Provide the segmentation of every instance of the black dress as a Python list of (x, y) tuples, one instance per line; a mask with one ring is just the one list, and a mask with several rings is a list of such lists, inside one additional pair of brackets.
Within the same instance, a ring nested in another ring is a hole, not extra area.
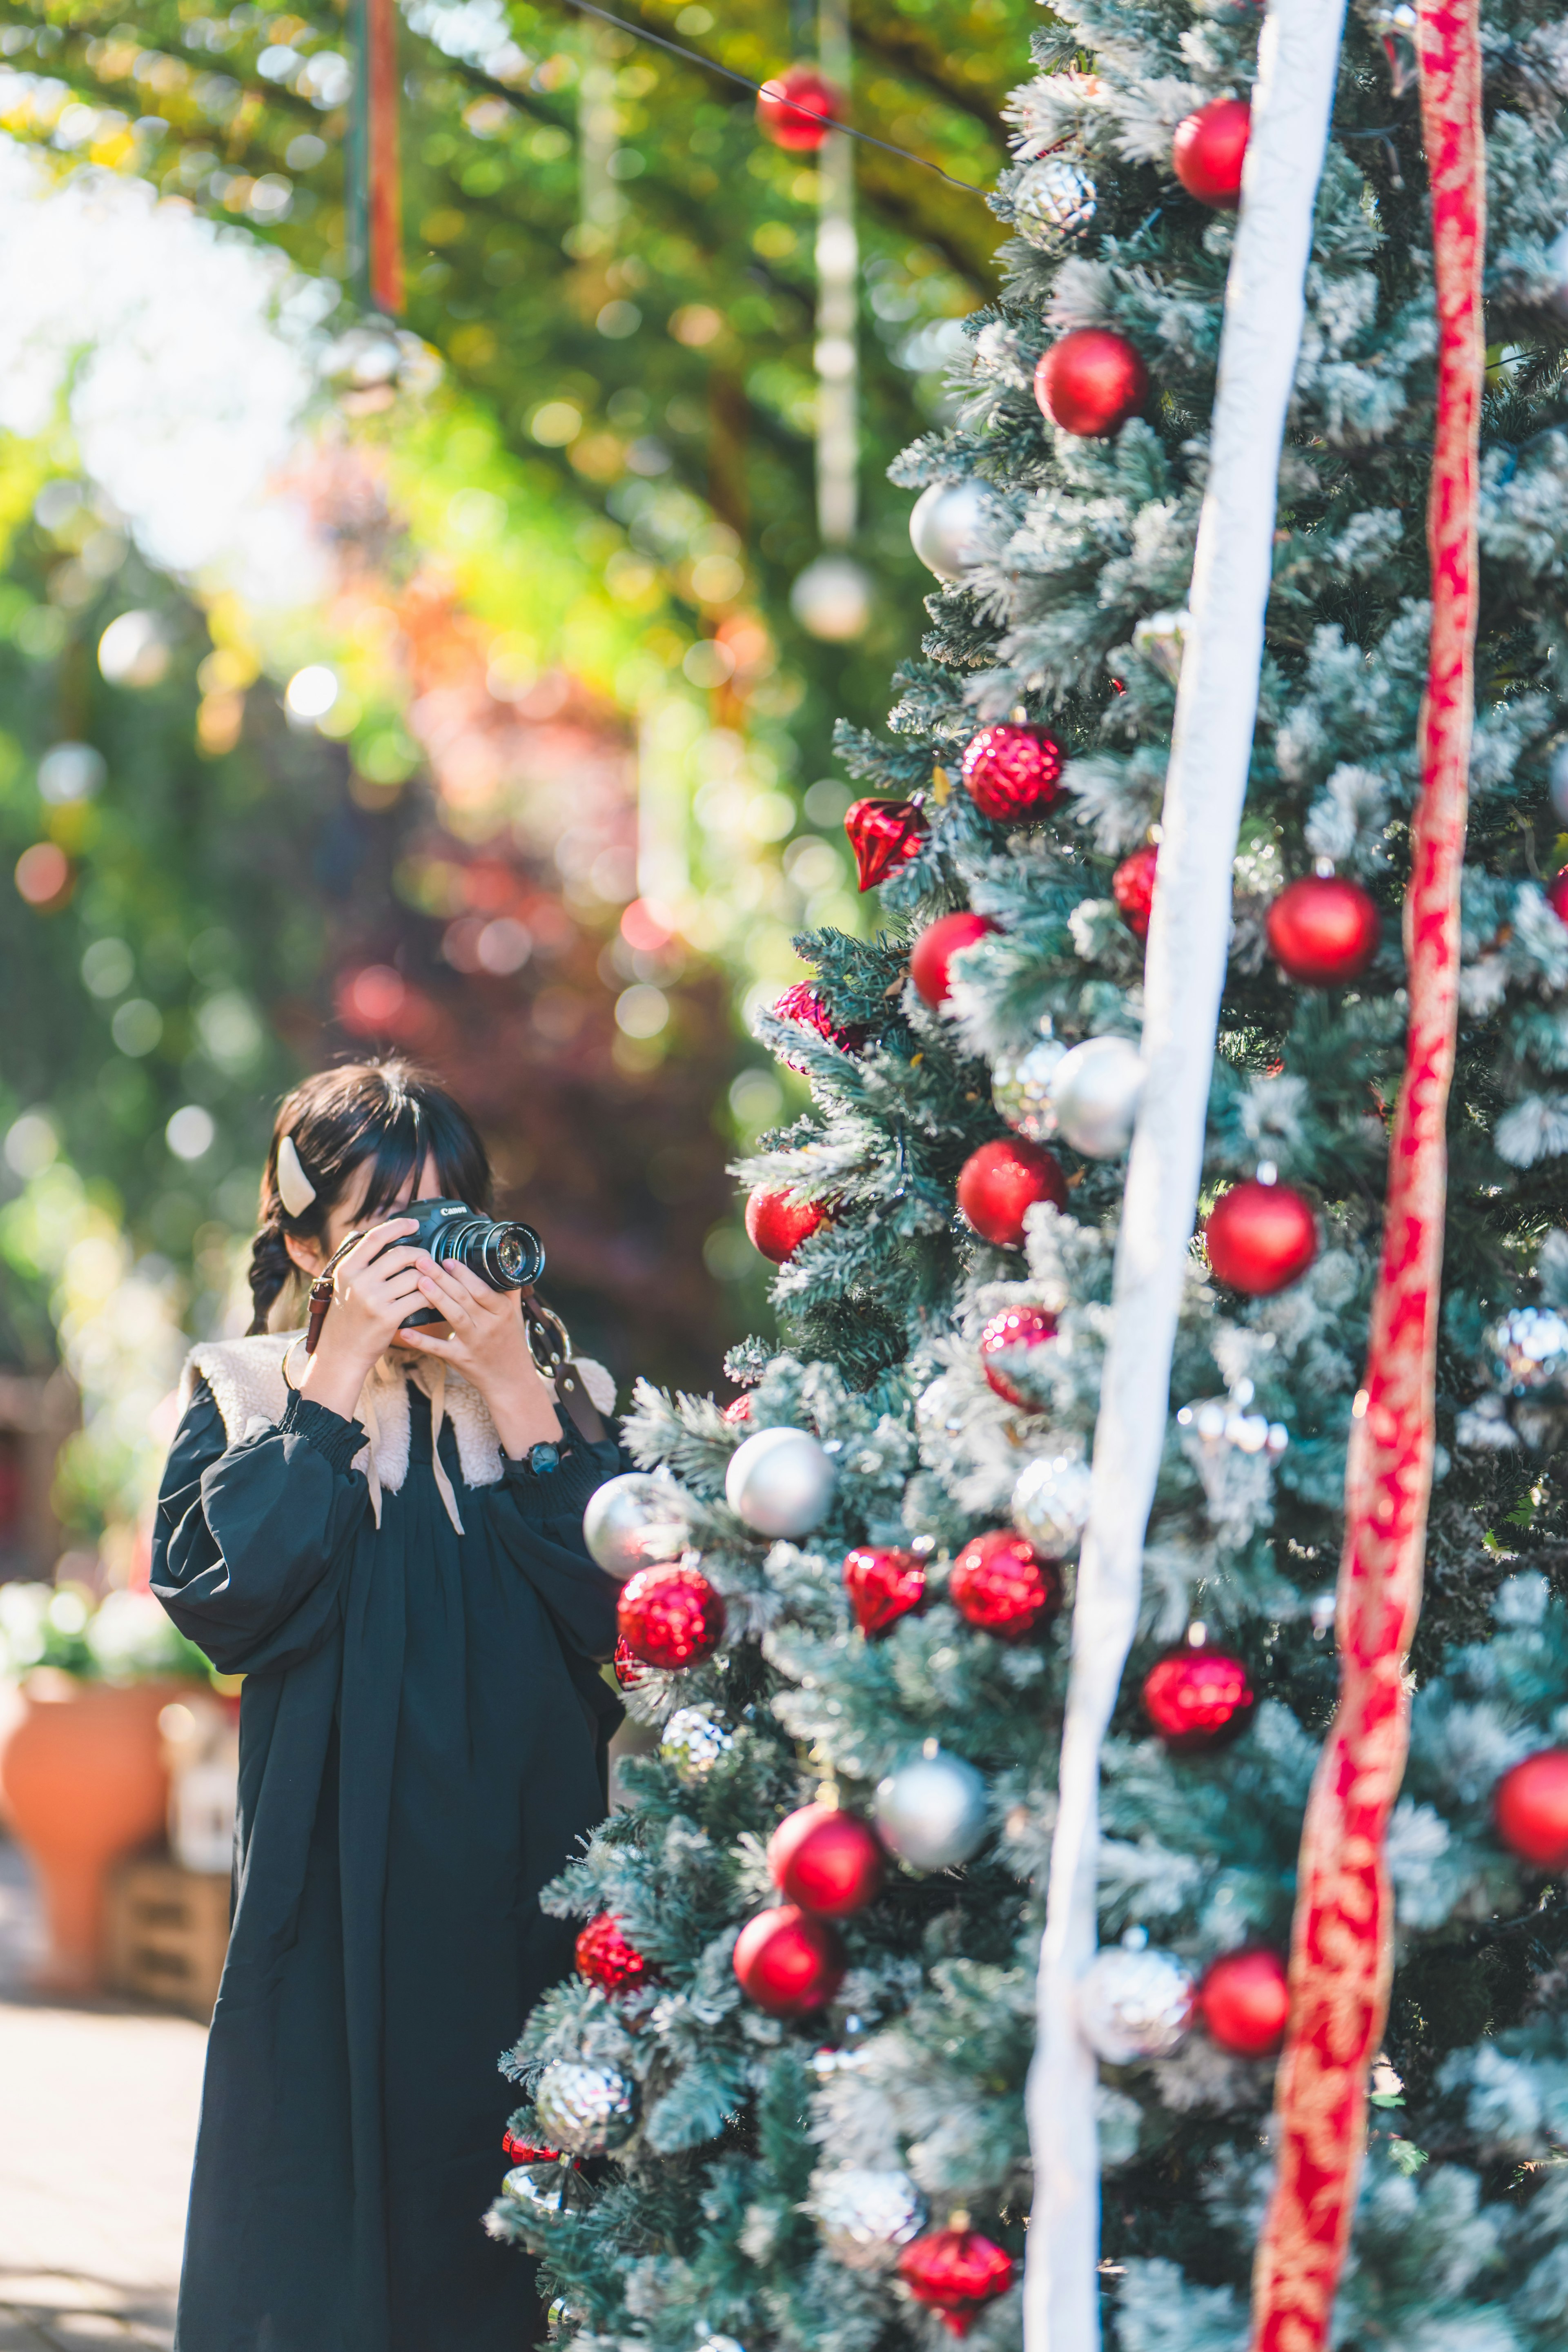
[(172, 1450), (158, 1507), (152, 1585), (176, 1623), (224, 1673), (243, 1673), (235, 1927), (210, 2039), (178, 2315), (178, 2352), (520, 2352), (532, 2320), (531, 2265), (485, 2236), (481, 2219), (500, 2183), (502, 2127), (516, 2097), (496, 2066), (537, 1998), (570, 1965), (572, 1927), (540, 1912), (535, 1896), (605, 1811), (605, 1743), (621, 1712), (594, 1663), (614, 1645), (616, 1586), (586, 1559), (580, 1525), (587, 1496), (621, 1466), (615, 1444), (563, 1446), (554, 1470), (504, 1461), (499, 1485), (464, 1486), (450, 1423), (439, 1440), (466, 1532), (459, 1537), (437, 1489), (428, 1416), (413, 1412), (408, 1471), (374, 1525), (365, 1477), (348, 1465), (365, 1440), (360, 1424), (293, 1395), (282, 1418), (230, 1445), (211, 1393), (199, 1387)]

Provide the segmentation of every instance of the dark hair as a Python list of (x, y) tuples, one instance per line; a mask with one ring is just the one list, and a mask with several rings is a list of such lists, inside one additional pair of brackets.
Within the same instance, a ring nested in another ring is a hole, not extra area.
[[(340, 1066), (306, 1080), (285, 1097), (277, 1117), (260, 1194), (259, 1227), (252, 1245), (249, 1279), (254, 1303), (251, 1333), (265, 1331), (272, 1306), (295, 1269), (286, 1246), (286, 1235), (318, 1241), (355, 1172), (368, 1159), (374, 1167), (363, 1206), (366, 1215), (391, 1209), (405, 1181), (433, 1155), (442, 1194), (489, 1213), (494, 1181), (483, 1142), (467, 1113), (428, 1074), (399, 1056)], [(298, 1217), (286, 1211), (278, 1186), (278, 1152), (284, 1137), (289, 1137), (316, 1197)]]

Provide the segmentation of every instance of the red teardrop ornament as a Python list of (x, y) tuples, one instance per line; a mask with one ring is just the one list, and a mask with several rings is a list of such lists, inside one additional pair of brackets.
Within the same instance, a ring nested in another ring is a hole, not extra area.
[(784, 1264), (796, 1247), (822, 1223), (826, 1211), (820, 1202), (793, 1201), (785, 1191), (759, 1186), (750, 1193), (744, 1215), (745, 1229), (754, 1247), (774, 1264)]
[(910, 802), (868, 798), (854, 802), (844, 818), (844, 826), (855, 857), (859, 889), (863, 892), (879, 885), (891, 870), (919, 856), (925, 845), (928, 828), (922, 808)]
[(723, 1408), (722, 1419), (731, 1425), (746, 1423), (752, 1419), (752, 1400), (750, 1394), (742, 1393)]
[(1355, 882), (1331, 876), (1300, 877), (1280, 892), (1268, 908), (1265, 924), (1270, 948), (1285, 974), (1305, 986), (1344, 985), (1365, 971), (1379, 950), (1382, 922), (1375, 901)]
[(898, 2263), (899, 2274), (916, 2300), (938, 2311), (950, 2329), (957, 2336), (966, 2335), (989, 2302), (1008, 2291), (1014, 2281), (1017, 2265), (1006, 2252), (978, 2231), (951, 2228), (918, 2238), (901, 2252)]
[(1269, 1296), (1286, 1287), (1306, 1272), (1318, 1254), (1317, 1223), (1309, 1202), (1290, 1186), (1247, 1180), (1230, 1188), (1212, 1209), (1204, 1230), (1210, 1267), (1216, 1280), (1247, 1296)]
[(804, 62), (792, 65), (783, 74), (764, 83), (758, 93), (756, 111), (758, 123), (764, 135), (780, 149), (790, 153), (816, 152), (825, 144), (832, 123), (842, 118), (842, 102), (836, 89), (812, 65)]
[(858, 1626), (868, 1640), (885, 1633), (901, 1617), (924, 1608), (927, 1572), (914, 1553), (891, 1548), (858, 1547), (847, 1553), (841, 1575)]
[[(855, 1052), (864, 1044), (868, 1032), (863, 1026), (837, 1023), (816, 991), (807, 982), (797, 982), (784, 992), (772, 1007), (774, 1016), (815, 1030), (816, 1034), (847, 1052)], [(800, 1070), (805, 1066), (786, 1053), (781, 1055), (786, 1066)]]
[(1007, 1403), (1025, 1410), (1040, 1410), (1034, 1399), (1021, 1391), (1005, 1370), (1009, 1360), (1016, 1366), (1024, 1364), (1035, 1350), (1055, 1340), (1058, 1327), (1057, 1315), (1037, 1305), (1005, 1308), (990, 1319), (982, 1331), (978, 1349), (983, 1372), (990, 1388)]
[(1112, 896), (1128, 928), (1139, 940), (1146, 940), (1150, 924), (1158, 859), (1158, 847), (1151, 844), (1133, 852), (1118, 866), (1112, 878)]
[(999, 1246), (1016, 1247), (1023, 1243), (1025, 1213), (1036, 1201), (1049, 1201), (1059, 1209), (1067, 1207), (1068, 1183), (1058, 1162), (1049, 1151), (1017, 1136), (988, 1141), (970, 1156), (960, 1173), (956, 1190), (957, 1203), (970, 1225), (984, 1239)]
[(1561, 920), (1568, 925), (1568, 866), (1564, 866), (1557, 874), (1548, 887), (1545, 894), (1549, 904)]
[(916, 991), (926, 1003), (935, 1009), (946, 1002), (950, 992), (950, 967), (954, 954), (1000, 928), (990, 918), (964, 909), (943, 916), (926, 928), (915, 940), (910, 952), (910, 971)]
[(1289, 2020), (1289, 2001), (1287, 1965), (1279, 1953), (1264, 1948), (1250, 1948), (1226, 1955), (1212, 1964), (1200, 1981), (1195, 2004), (1212, 2039), (1223, 2048), (1241, 2055), (1260, 2056), (1279, 2047)]
[(721, 1596), (698, 1569), (672, 1563), (638, 1571), (622, 1588), (617, 1611), (619, 1633), (634, 1656), (647, 1665), (675, 1671), (692, 1665), (710, 1654), (722, 1634), (727, 1615)]
[(1499, 1779), (1494, 1793), (1493, 1816), (1500, 1837), (1513, 1853), (1540, 1868), (1556, 1870), (1568, 1864), (1568, 1748), (1542, 1750), (1513, 1766)]
[(1072, 330), (1041, 356), (1034, 376), (1035, 398), (1043, 414), (1062, 429), (1080, 438), (1111, 436), (1145, 404), (1149, 391), (1149, 373), (1138, 350), (1124, 338), (1105, 329)]
[(949, 1580), (949, 1595), (957, 1609), (969, 1623), (1008, 1641), (1020, 1639), (1058, 1614), (1064, 1595), (1060, 1573), (1055, 1563), (1041, 1559), (1025, 1538), (1010, 1529), (993, 1529), (968, 1543), (957, 1556)]
[(1214, 208), (1233, 208), (1239, 203), (1244, 159), (1250, 130), (1250, 102), (1232, 98), (1214, 100), (1188, 115), (1179, 125), (1173, 136), (1172, 160), (1176, 177), (1190, 194)]
[(998, 724), (984, 728), (967, 745), (962, 763), (962, 779), (980, 814), (996, 822), (1026, 821), (1042, 816), (1058, 796), (1063, 758), (1058, 744), (1042, 730), (1014, 724)]
[(1257, 1699), (1248, 1671), (1240, 1660), (1219, 1650), (1184, 1644), (1157, 1661), (1145, 1678), (1142, 1695), (1146, 1712), (1162, 1738), (1175, 1752), (1197, 1752), (1226, 1743), (1240, 1734), (1251, 1718)]
[(547, 2145), (519, 2137), (509, 2129), (503, 2136), (502, 2152), (512, 2164), (559, 2162), (561, 2151)]
[(577, 1971), (585, 1980), (611, 1992), (635, 1989), (654, 1974), (645, 1956), (627, 1941), (615, 1916), (604, 1912), (589, 1921), (576, 1937), (574, 1950)]
[(844, 1977), (846, 1963), (842, 1942), (831, 1923), (812, 1916), (795, 1905), (784, 1905), (757, 1915), (742, 1930), (733, 1953), (734, 1972), (746, 1996), (769, 2014), (779, 2017), (803, 2016), (824, 2006), (834, 1995)]
[(623, 1635), (618, 1636), (612, 1661), (614, 1674), (619, 1686), (627, 1689), (636, 1687), (646, 1679), (647, 1668), (632, 1651)]
[(816, 1916), (843, 1918), (865, 1907), (881, 1889), (886, 1869), (885, 1851), (870, 1824), (849, 1811), (822, 1803), (813, 1803), (795, 1811), (782, 1822), (768, 1843), (767, 1858), (773, 1878), (786, 1900)]

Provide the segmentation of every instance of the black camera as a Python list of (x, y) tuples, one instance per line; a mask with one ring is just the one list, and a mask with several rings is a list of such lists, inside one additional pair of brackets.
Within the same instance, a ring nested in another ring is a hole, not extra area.
[[(424, 1247), (437, 1261), (462, 1264), (495, 1291), (521, 1290), (537, 1281), (545, 1267), (545, 1251), (539, 1234), (528, 1224), (516, 1221), (495, 1221), (457, 1200), (419, 1201), (391, 1213), (416, 1218), (418, 1230), (400, 1237), (395, 1246)], [(405, 1326), (444, 1321), (437, 1309), (426, 1307), (405, 1318)]]

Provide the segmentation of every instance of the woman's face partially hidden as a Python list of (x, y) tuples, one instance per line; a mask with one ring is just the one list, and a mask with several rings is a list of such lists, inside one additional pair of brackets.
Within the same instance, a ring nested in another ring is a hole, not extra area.
[[(319, 1241), (286, 1235), (287, 1247), (294, 1265), (309, 1276), (316, 1275), (348, 1237), (357, 1230), (367, 1230), (362, 1216), (363, 1204), (370, 1186), (374, 1164), (368, 1158), (354, 1171), (338, 1203), (329, 1214), (324, 1233)], [(378, 1209), (374, 1222), (380, 1223), (398, 1215), (412, 1202), (442, 1198), (442, 1190), (433, 1155), (427, 1156), (416, 1185), (412, 1172), (398, 1192), (395, 1205)]]

